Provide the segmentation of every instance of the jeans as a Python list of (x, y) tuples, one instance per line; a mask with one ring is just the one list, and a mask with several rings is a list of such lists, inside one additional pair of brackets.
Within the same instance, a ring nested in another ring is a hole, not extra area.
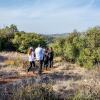
[(35, 62), (34, 61), (30, 61), (30, 67), (28, 69), (28, 73), (30, 69), (34, 66), (35, 68)]
[(49, 60), (50, 68), (53, 67), (53, 60), (51, 59)]

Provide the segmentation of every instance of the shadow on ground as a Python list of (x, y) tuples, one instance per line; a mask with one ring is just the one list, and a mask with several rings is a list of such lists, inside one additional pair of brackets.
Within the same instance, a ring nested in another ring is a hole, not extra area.
[(0, 63), (1, 63), (8, 59), (7, 57), (1, 56), (0, 57)]

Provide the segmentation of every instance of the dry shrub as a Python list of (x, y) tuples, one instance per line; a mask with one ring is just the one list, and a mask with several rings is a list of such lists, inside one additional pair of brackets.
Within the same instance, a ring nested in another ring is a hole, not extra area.
[(94, 86), (94, 87), (90, 85), (82, 85), (79, 90), (78, 90), (76, 94), (73, 98), (73, 100), (100, 100), (100, 87), (98, 86)]
[(23, 59), (22, 64), (22, 68), (24, 68), (27, 72), (28, 65), (29, 67), (29, 62), (28, 61), (24, 61)]
[(13, 60), (7, 60), (4, 62), (6, 66), (14, 66), (15, 65), (15, 61)]
[(56, 98), (55, 96), (52, 88), (51, 85), (48, 85), (44, 84), (46, 85), (40, 84), (35, 84), (32, 86), (27, 86), (27, 87), (22, 89), (22, 90), (17, 91), (19, 92), (13, 92), (13, 95), (11, 97), (12, 100), (59, 100), (57, 99)]
[(19, 57), (15, 58), (17, 59), (9, 59), (4, 62), (7, 67), (10, 67), (8, 66), (13, 67), (22, 67), (26, 64), (22, 62), (24, 61)]
[(62, 62), (63, 61), (62, 57), (55, 57), (54, 61), (55, 63), (58, 62)]

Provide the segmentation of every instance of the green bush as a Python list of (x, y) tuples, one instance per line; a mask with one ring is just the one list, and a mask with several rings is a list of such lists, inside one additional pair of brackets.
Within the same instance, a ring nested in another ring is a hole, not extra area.
[[(57, 56), (61, 56), (65, 58), (67, 61), (74, 62), (78, 63), (80, 65), (90, 69), (91, 68), (97, 64), (100, 63), (100, 27), (95, 27), (90, 29), (84, 33), (80, 33), (76, 31), (73, 32), (67, 35), (67, 37), (61, 40), (62, 39), (58, 39), (56, 42), (55, 40), (51, 46), (55, 49), (54, 50)], [(62, 41), (64, 42), (61, 42)]]
[(13, 25), (7, 26), (4, 28), (0, 29), (0, 50), (16, 50), (17, 51), (26, 53), (28, 48), (28, 47), (33, 46), (34, 48), (37, 47), (38, 44), (40, 44), (45, 47), (46, 45), (46, 39), (42, 36), (38, 34), (34, 33), (26, 33), (22, 31), (23, 32), (19, 32), (17, 28), (17, 26), (16, 26), (12, 24)]
[(40, 44), (43, 46), (46, 46), (46, 42), (44, 38), (43, 37), (38, 35), (34, 33), (23, 33), (19, 32), (21, 33), (16, 33), (12, 41), (15, 47), (19, 52), (23, 52), (26, 53), (29, 46), (33, 46), (35, 49), (39, 43)]

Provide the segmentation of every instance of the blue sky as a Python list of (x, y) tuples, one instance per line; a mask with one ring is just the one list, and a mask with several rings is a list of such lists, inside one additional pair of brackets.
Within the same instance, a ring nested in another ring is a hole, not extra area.
[(84, 31), (91, 27), (95, 26), (100, 25), (100, 0), (0, 0), (0, 27), (2, 27), (8, 25), (13, 24), (17, 25), (19, 30), (22, 30), (28, 32), (47, 33), (45, 34), (57, 33), (61, 33), (70, 32), (76, 29), (80, 31)]

